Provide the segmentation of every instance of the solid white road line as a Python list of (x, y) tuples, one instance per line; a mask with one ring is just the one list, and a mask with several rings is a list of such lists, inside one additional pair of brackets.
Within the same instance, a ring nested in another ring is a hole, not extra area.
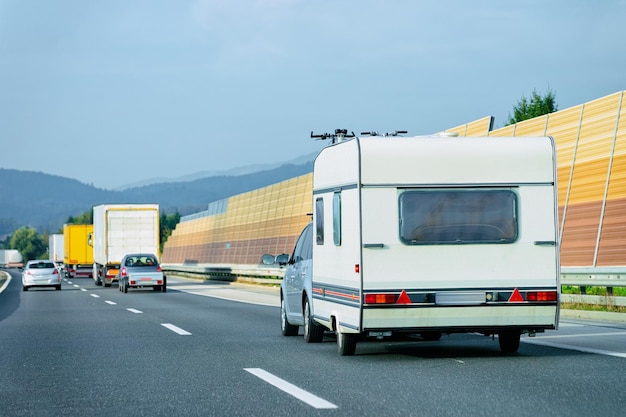
[(338, 406), (312, 394), (268, 372), (260, 368), (244, 368), (244, 370), (254, 375), (281, 390), (304, 402), (317, 409), (336, 409)]
[(530, 340), (526, 339), (525, 343), (565, 349), (577, 351), (585, 353), (597, 354), (622, 358), (626, 358), (626, 353), (616, 352), (578, 346), (551, 342), (538, 339)]
[(131, 312), (136, 314), (140, 314), (144, 312), (141, 311), (133, 308), (127, 308), (127, 310)]
[(161, 323), (162, 326), (180, 335), (191, 335), (191, 333), (184, 330), (172, 324), (168, 323)]
[(106, 303), (111, 305), (115, 305), (118, 304), (112, 301), (107, 300), (106, 302), (105, 300)]

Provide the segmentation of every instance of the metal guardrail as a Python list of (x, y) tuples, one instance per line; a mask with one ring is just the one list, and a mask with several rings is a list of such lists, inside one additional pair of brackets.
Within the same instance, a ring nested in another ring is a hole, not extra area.
[(248, 265), (244, 264), (240, 265), (232, 264), (161, 264), (162, 269), (167, 273), (171, 272), (181, 276), (186, 276), (194, 278), (211, 279), (226, 281), (247, 281), (265, 284), (280, 284), (284, 275), (284, 267), (277, 265)]
[(561, 267), (561, 285), (580, 286), (582, 294), (585, 294), (587, 287), (607, 287), (607, 295), (612, 296), (613, 292), (613, 287), (626, 287), (626, 267)]
[[(561, 285), (579, 286), (582, 294), (562, 294), (562, 301), (569, 302), (576, 302), (586, 304), (610, 304), (622, 306), (626, 306), (626, 297), (612, 297), (612, 287), (626, 287), (626, 267), (596, 268), (576, 268), (566, 267), (561, 269)], [(284, 275), (285, 268), (277, 265), (242, 265), (220, 264), (162, 264), (163, 270), (167, 273), (174, 273), (181, 276), (203, 279), (211, 279), (227, 281), (247, 281), (257, 283), (279, 285)], [(585, 294), (587, 287), (607, 287), (607, 296), (594, 296)]]

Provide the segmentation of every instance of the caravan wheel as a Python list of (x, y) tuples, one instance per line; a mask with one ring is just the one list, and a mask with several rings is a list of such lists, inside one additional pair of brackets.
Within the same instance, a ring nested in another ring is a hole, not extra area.
[(499, 344), (500, 348), (503, 353), (515, 353), (519, 349), (520, 341), (520, 337), (521, 335), (519, 331), (515, 330), (511, 331), (500, 332), (498, 335)]
[(356, 347), (357, 339), (357, 335), (353, 334), (340, 333), (338, 329), (336, 333), (337, 338), (337, 342), (338, 352), (340, 356), (350, 356), (354, 355)]

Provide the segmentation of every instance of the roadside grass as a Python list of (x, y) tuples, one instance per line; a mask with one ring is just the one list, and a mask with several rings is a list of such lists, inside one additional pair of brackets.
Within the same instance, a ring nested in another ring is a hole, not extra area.
[(561, 308), (566, 309), (592, 311), (615, 312), (626, 313), (626, 306), (619, 306), (614, 304), (613, 297), (621, 297), (626, 296), (626, 288), (620, 287), (614, 287), (611, 294), (608, 293), (606, 287), (585, 287), (584, 293), (579, 286), (568, 286), (564, 285), (561, 292), (564, 294), (578, 294), (593, 295), (605, 297), (606, 302), (602, 304), (572, 303), (564, 302), (561, 303)]

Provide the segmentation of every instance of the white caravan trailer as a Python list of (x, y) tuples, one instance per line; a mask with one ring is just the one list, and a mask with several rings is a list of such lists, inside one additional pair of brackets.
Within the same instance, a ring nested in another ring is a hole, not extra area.
[(369, 337), (382, 339), (397, 332), (420, 334), (426, 340), (438, 340), (443, 333), (472, 332), (498, 336), (501, 351), (509, 353), (518, 351), (521, 334), (534, 335), (547, 329), (557, 329), (559, 312), (559, 253), (555, 147), (551, 137), (355, 137), (341, 140), (323, 149), (315, 160), (313, 182), (312, 319), (337, 335), (340, 355), (354, 355), (357, 339)]

